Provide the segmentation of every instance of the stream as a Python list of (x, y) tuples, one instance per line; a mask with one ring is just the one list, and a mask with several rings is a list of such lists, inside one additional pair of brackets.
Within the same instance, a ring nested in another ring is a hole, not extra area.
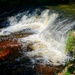
[[(71, 58), (65, 50), (66, 42), (66, 41), (68, 37), (68, 31), (73, 29), (75, 26), (75, 21), (71, 21), (67, 18), (60, 17), (61, 15), (59, 13), (52, 10), (46, 9), (36, 8), (38, 9), (32, 10), (27, 10), (19, 13), (15, 15), (7, 17), (7, 18), (4, 22), (4, 24), (7, 26), (0, 29), (0, 42), (2, 43), (3, 41), (7, 43), (4, 48), (3, 47), (4, 43), (0, 45), (2, 45), (2, 49), (0, 48), (1, 52), (3, 48), (4, 49), (5, 52), (5, 49), (8, 53), (9, 52), (3, 59), (3, 55), (1, 59), (0, 67), (3, 67), (0, 70), (0, 75), (9, 75), (7, 74), (16, 75), (51, 75), (55, 74), (57, 70), (58, 70), (60, 66), (64, 66), (67, 61), (71, 59)], [(1, 25), (3, 23), (2, 21)], [(12, 49), (14, 51), (11, 51)], [(11, 55), (10, 53), (11, 52)]]

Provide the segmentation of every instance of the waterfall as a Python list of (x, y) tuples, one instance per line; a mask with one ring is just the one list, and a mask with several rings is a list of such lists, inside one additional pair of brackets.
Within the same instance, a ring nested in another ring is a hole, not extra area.
[[(59, 65), (63, 64), (69, 59), (69, 55), (68, 57), (66, 51), (65, 53), (65, 48), (67, 36), (67, 32), (75, 26), (75, 21), (73, 22), (68, 22), (68, 19), (64, 19), (64, 20), (59, 18), (60, 15), (58, 13), (52, 12), (51, 11), (47, 9), (48, 10), (43, 10), (41, 13), (40, 9), (36, 9), (35, 11), (30, 13), (30, 11), (22, 12), (24, 13), (19, 13), (19, 14), (8, 18), (9, 23), (10, 25), (8, 27), (1, 29), (0, 34), (0, 36), (8, 35), (12, 35), (11, 34), (16, 32), (23, 31), (26, 33), (30, 33), (32, 32), (33, 34), (26, 37), (20, 38), (19, 37), (19, 42), (23, 42), (23, 55), (24, 57), (28, 57), (32, 59), (33, 60), (35, 60), (31, 62), (35, 63), (48, 64)], [(26, 51), (28, 44), (32, 50), (33, 51)], [(37, 13), (39, 12), (40, 14)], [(59, 19), (61, 20), (58, 20)]]

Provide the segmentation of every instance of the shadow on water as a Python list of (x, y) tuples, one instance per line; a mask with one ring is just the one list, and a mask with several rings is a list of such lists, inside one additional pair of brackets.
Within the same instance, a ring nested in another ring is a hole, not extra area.
[(30, 64), (30, 63), (27, 62), (30, 60), (26, 60), (27, 63), (26, 64), (24, 60), (24, 62), (22, 61), (16, 61), (12, 62), (8, 60), (6, 61), (4, 61), (0, 60), (0, 68), (1, 66), (0, 71), (0, 75), (10, 75), (8, 74), (15, 75), (37, 75), (36, 72), (35, 72)]
[(0, 1), (0, 28), (6, 27), (10, 25), (9, 24), (7, 20), (7, 17), (10, 17), (17, 14), (27, 10), (31, 10), (31, 11), (36, 9), (37, 8), (45, 9), (46, 8), (42, 6), (46, 5), (50, 5), (53, 6), (58, 5), (53, 3), (54, 4), (49, 3), (51, 4), (47, 3), (38, 3), (38, 2), (34, 0), (30, 1), (32, 0), (23, 1), (25, 0), (15, 0), (17, 1), (11, 0), (6, 1), (8, 0), (6, 0), (2, 1), (4, 2)]
[(37, 8), (45, 9), (45, 8), (41, 6), (43, 5), (35, 5), (37, 6), (33, 5), (26, 5), (22, 6), (18, 6), (10, 10), (9, 9), (5, 11), (4, 10), (1, 14), (0, 12), (0, 28), (6, 27), (9, 26), (9, 21), (8, 23), (7, 18), (15, 15), (19, 13), (21, 13), (25, 11), (30, 10), (30, 13)]

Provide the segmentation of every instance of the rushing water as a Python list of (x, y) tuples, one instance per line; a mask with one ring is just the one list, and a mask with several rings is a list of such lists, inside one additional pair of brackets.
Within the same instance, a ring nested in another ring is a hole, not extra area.
[[(48, 10), (43, 10), (41, 13), (40, 9), (37, 9), (33, 12), (28, 11), (21, 13), (17, 14), (19, 15), (13, 16), (8, 18), (8, 21), (10, 25), (8, 27), (1, 29), (0, 36), (11, 35), (11, 33), (20, 32), (18, 31), (23, 31), (25, 33), (33, 33), (33, 34), (26, 37), (20, 38), (18, 40), (19, 42), (23, 42), (23, 47), (22, 45), (23, 51), (22, 50), (23, 54), (23, 57), (27, 57), (31, 58), (31, 62), (34, 64), (36, 63), (47, 64), (60, 65), (65, 63), (69, 58), (69, 55), (68, 57), (66, 51), (65, 53), (65, 48), (67, 36), (67, 32), (75, 26), (75, 22), (69, 22), (68, 19), (63, 19), (59, 18), (60, 15), (58, 13), (52, 12), (51, 11), (47, 9)], [(33, 51), (27, 51), (27, 47), (29, 46), (32, 50)]]

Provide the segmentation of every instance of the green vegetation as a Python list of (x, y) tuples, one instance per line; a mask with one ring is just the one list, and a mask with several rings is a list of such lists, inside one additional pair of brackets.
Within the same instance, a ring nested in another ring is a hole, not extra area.
[(70, 72), (68, 71), (66, 71), (64, 75), (70, 75)]
[[(73, 31), (69, 31), (69, 34), (66, 45), (66, 51), (70, 53), (72, 57), (74, 57), (75, 58), (75, 34), (74, 35)], [(64, 74), (65, 75), (71, 75), (71, 74), (75, 75), (75, 60), (74, 58), (74, 60), (71, 60), (67, 61), (66, 65), (65, 66), (66, 70), (67, 69)]]
[(45, 6), (45, 8), (52, 9), (60, 13), (61, 15), (61, 12), (64, 17), (69, 17), (70, 18), (71, 16), (71, 19), (75, 20), (75, 16), (74, 18), (75, 14), (75, 4), (59, 4), (57, 5), (51, 5)]
[(70, 31), (69, 34), (68, 39), (66, 45), (66, 51), (70, 51), (71, 52), (74, 54), (75, 54), (75, 36), (72, 35), (72, 31)]
[(70, 63), (66, 66), (65, 70), (66, 69), (65, 73), (63, 74), (66, 75), (72, 75), (70, 74), (75, 75), (75, 59), (74, 61), (70, 61)]
[(66, 5), (59, 5), (57, 6), (61, 9), (62, 13), (63, 11), (64, 13), (70, 15), (68, 14), (73, 14), (71, 15), (75, 14), (75, 4), (68, 4)]

